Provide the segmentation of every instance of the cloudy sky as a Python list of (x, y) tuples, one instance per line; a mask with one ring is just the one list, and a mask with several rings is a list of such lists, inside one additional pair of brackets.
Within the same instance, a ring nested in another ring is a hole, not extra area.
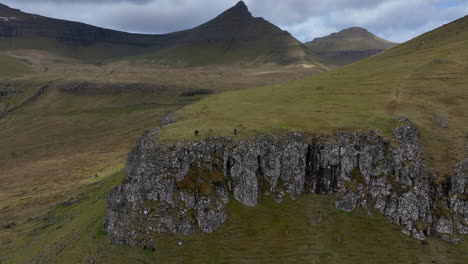
[[(244, 0), (254, 16), (260, 16), (290, 32), (301, 41), (307, 41), (353, 26), (363, 27), (383, 38), (397, 42), (403, 42), (423, 33), (468, 14), (468, 0), (282, 0), (278, 1), (270, 0)], [(30, 13), (34, 13), (56, 18), (78, 21), (103, 27), (126, 31), (144, 33), (165, 33), (194, 27), (214, 17), (226, 9), (236, 4), (239, 0), (0, 0), (4, 4)]]

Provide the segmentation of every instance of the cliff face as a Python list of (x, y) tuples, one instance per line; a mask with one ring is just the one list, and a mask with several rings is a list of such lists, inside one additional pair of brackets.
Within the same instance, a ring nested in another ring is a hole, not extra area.
[(302, 134), (263, 135), (247, 140), (239, 140), (228, 138), (207, 138), (200, 142), (164, 145), (156, 143), (149, 134), (145, 135), (134, 150), (129, 154), (126, 179), (122, 185), (115, 188), (108, 194), (108, 206), (105, 228), (114, 243), (136, 246), (153, 246), (158, 233), (180, 233), (189, 237), (197, 227), (210, 234), (226, 221), (229, 215), (224, 206), (233, 198), (246, 206), (254, 207), (262, 196), (267, 196), (280, 204), (287, 194), (293, 199), (305, 193), (326, 194), (335, 192), (337, 209), (352, 211), (359, 206), (369, 210), (377, 210), (384, 215), (393, 223), (405, 227), (403, 232), (423, 241), (431, 233), (453, 243), (459, 242), (455, 235), (468, 233), (468, 207), (467, 196), (468, 158), (457, 165), (451, 182), (441, 185), (434, 184), (435, 175), (429, 172), (421, 159), (418, 141), (418, 132), (414, 125), (405, 118), (400, 118), (401, 125), (393, 131), (399, 143), (395, 144), (373, 132), (357, 133), (340, 133), (333, 137), (314, 137)]

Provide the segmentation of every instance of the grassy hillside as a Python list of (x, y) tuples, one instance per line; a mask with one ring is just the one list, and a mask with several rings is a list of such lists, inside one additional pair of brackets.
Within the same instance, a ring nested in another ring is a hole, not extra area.
[(30, 67), (26, 62), (9, 56), (3, 55), (0, 54), (0, 79), (4, 79), (18, 77), (22, 75), (27, 74), (31, 72), (31, 68)]
[[(208, 89), (216, 93), (301, 79), (318, 71), (301, 67), (283, 67), (267, 66), (252, 68), (231, 67), (173, 68), (140, 61), (120, 61), (103, 65), (84, 63), (80, 61), (43, 52), (29, 50), (12, 52), (12, 56), (28, 61), (32, 71), (20, 77), (0, 80), (0, 90), (10, 83), (20, 92), (0, 99), (0, 115), (6, 111), (6, 115), (0, 119), (0, 185), (3, 189), (0, 193), (0, 259), (6, 255), (5, 251), (17, 251), (6, 249), (6, 241), (26, 242), (22, 239), (18, 240), (18, 236), (28, 231), (31, 223), (27, 219), (42, 216), (52, 207), (82, 192), (85, 184), (101, 180), (116, 167), (123, 166), (127, 154), (144, 131), (158, 126), (161, 118), (168, 111), (173, 111), (199, 100), (208, 95), (180, 96), (184, 92)], [(3, 224), (15, 223), (14, 227), (4, 229)]]
[[(226, 93), (211, 97), (179, 111), (178, 115), (180, 121), (165, 128), (161, 136), (165, 139), (192, 138), (194, 129), (200, 130), (202, 135), (231, 135), (234, 128), (240, 130), (242, 134), (247, 136), (257, 132), (288, 129), (329, 133), (339, 130), (357, 130), (380, 129), (385, 135), (390, 135), (396, 116), (405, 115), (415, 122), (422, 134), (421, 139), (429, 164), (444, 175), (451, 172), (453, 164), (467, 156), (468, 132), (468, 91), (467, 87), (468, 67), (468, 16), (458, 20), (380, 54), (349, 66), (303, 80), (297, 81), (291, 83)], [(449, 127), (444, 129), (435, 123), (436, 116), (447, 120)]]

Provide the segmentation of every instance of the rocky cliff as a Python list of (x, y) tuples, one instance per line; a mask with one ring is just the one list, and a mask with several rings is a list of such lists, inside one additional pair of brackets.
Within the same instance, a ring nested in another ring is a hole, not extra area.
[(123, 184), (113, 189), (108, 196), (108, 205), (105, 229), (114, 243), (145, 247), (153, 245), (158, 233), (180, 233), (188, 237), (197, 228), (210, 234), (226, 221), (229, 215), (224, 206), (233, 199), (249, 207), (256, 206), (261, 196), (266, 196), (281, 204), (286, 195), (293, 199), (307, 193), (336, 195), (335, 207), (342, 210), (351, 211), (358, 207), (379, 211), (393, 223), (405, 227), (403, 232), (423, 241), (429, 235), (435, 235), (453, 243), (458, 243), (457, 234), (468, 234), (468, 158), (456, 165), (450, 181), (441, 185), (435, 184), (436, 175), (430, 172), (422, 160), (418, 140), (418, 130), (408, 119), (400, 118), (401, 125), (394, 129), (395, 143), (373, 132), (339, 133), (334, 136), (316, 136), (297, 133), (289, 133), (278, 135), (260, 135), (250, 139), (241, 140), (224, 137), (208, 138), (198, 142), (181, 142), (174, 144), (161, 144), (154, 140), (154, 133), (147, 133), (129, 155), (126, 178)]

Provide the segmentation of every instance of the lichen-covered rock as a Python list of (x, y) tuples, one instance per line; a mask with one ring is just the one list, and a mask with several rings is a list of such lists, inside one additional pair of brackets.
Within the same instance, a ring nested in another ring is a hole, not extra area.
[(455, 173), (451, 179), (451, 189), (449, 194), (450, 196), (450, 208), (456, 213), (452, 218), (458, 233), (463, 234), (468, 234), (468, 157), (455, 166)]
[(357, 194), (356, 193), (352, 191), (348, 191), (342, 198), (337, 200), (335, 203), (335, 207), (341, 210), (347, 211), (348, 212), (352, 212), (357, 206), (358, 198), (359, 198)]
[(350, 212), (360, 206), (370, 211), (375, 209), (388, 218), (391, 222), (404, 228), (403, 232), (423, 241), (431, 232), (439, 236), (448, 235), (450, 241), (456, 241), (455, 234), (468, 234), (467, 181), (468, 159), (458, 163), (450, 183), (442, 186), (433, 183), (436, 176), (429, 172), (422, 160), (418, 140), (418, 130), (408, 119), (400, 117), (401, 124), (394, 130), (395, 143), (373, 132), (349, 133), (337, 133), (335, 138), (291, 133), (276, 135), (261, 135), (243, 140), (224, 137), (213, 138), (209, 137), (197, 142), (185, 142), (161, 144), (154, 140), (157, 130), (145, 134), (133, 151), (129, 154), (126, 179), (122, 185), (115, 188), (109, 193), (105, 228), (114, 243), (138, 246), (148, 246), (156, 238), (158, 233), (180, 233), (188, 237), (197, 228), (206, 233), (214, 232), (229, 218), (225, 206), (234, 199), (248, 207), (256, 206), (261, 196), (267, 196), (280, 204), (286, 195), (293, 199), (305, 193), (325, 194), (336, 193), (336, 208)]
[(435, 224), (435, 231), (441, 234), (452, 234), (453, 232), (453, 222), (448, 219), (444, 217), (442, 217), (438, 219), (438, 220)]
[(198, 225), (203, 232), (207, 233), (211, 233), (216, 230), (219, 226), (227, 220), (227, 214), (225, 211), (224, 206), (220, 201), (215, 198), (209, 197), (202, 197), (198, 202), (196, 208)]
[(445, 118), (444, 118), (440, 116), (436, 115), (435, 117), (434, 115), (434, 122), (439, 126), (443, 128), (448, 128), (448, 123)]
[(177, 118), (175, 112), (171, 111), (170, 111), (165, 114), (164, 115), (161, 119), (160, 124), (161, 126), (165, 126), (176, 122)]

